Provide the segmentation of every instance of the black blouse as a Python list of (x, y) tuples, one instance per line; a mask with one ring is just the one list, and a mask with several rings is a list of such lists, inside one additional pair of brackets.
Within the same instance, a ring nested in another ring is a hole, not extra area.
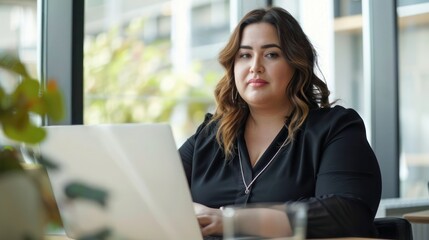
[(360, 237), (375, 237), (373, 222), (381, 196), (381, 177), (377, 160), (366, 138), (365, 127), (361, 118), (354, 110), (336, 106), (332, 108), (321, 108), (310, 110), (309, 114), (293, 141), (281, 149), (276, 157), (252, 184), (250, 193), (246, 194), (242, 176), (243, 174), (247, 185), (267, 164), (278, 150), (288, 134), (287, 126), (282, 129), (253, 168), (250, 163), (243, 133), (238, 136), (236, 152), (240, 150), (242, 169), (237, 152), (231, 161), (226, 161), (222, 150), (215, 139), (217, 128), (216, 123), (208, 124), (211, 117), (208, 113), (205, 120), (193, 135), (183, 144), (179, 150), (190, 187), (193, 201), (215, 208), (228, 205), (254, 203), (266, 203), (298, 201), (308, 203), (307, 238), (345, 237), (349, 236)]

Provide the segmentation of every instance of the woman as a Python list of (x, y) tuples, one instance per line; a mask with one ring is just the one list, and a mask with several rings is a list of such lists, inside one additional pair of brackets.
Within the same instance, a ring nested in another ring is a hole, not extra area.
[[(256, 9), (245, 15), (232, 34), (225, 48), (220, 52), (219, 61), (227, 71), (216, 87), (215, 94), (217, 105), (214, 115), (209, 114), (193, 136), (179, 149), (192, 194), (199, 223), (204, 236), (223, 234), (221, 206), (255, 203), (278, 203), (301, 202), (308, 205), (307, 238), (359, 236), (364, 237), (376, 236), (373, 221), (380, 200), (381, 190), (380, 170), (375, 156), (367, 141), (363, 121), (354, 110), (330, 105), (328, 87), (314, 72), (316, 65), (316, 52), (296, 20), (282, 8)], [(267, 232), (253, 232), (249, 230), (248, 234), (264, 236), (278, 236), (287, 231), (288, 226), (281, 226), (274, 215), (267, 218)]]

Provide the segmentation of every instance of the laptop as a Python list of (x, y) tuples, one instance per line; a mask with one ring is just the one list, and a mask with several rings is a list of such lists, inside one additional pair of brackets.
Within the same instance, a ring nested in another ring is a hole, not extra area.
[[(109, 125), (86, 125), (46, 126), (47, 138), (40, 146), (41, 153), (50, 160), (58, 164), (60, 168), (56, 170), (52, 169), (47, 171), (51, 183), (54, 196), (57, 203), (67, 237), (75, 239), (85, 236), (93, 236), (106, 230), (113, 239), (188, 239), (197, 240), (202, 238), (194, 212), (191, 196), (186, 178), (170, 126), (166, 124), (113, 124)], [(66, 197), (64, 189), (72, 183), (78, 186), (85, 186), (106, 194), (105, 202), (96, 201), (86, 198), (77, 198), (71, 199)]]

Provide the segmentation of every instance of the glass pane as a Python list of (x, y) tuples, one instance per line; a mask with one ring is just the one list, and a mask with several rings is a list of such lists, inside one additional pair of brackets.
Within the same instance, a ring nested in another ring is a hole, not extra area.
[(423, 2), (421, 1), (399, 1), (398, 13), (399, 19), (398, 39), (399, 47), (399, 100), (401, 147), (400, 170), (401, 188), (401, 196), (406, 198), (413, 197), (428, 197), (429, 149), (429, 108), (426, 102), (429, 95), (429, 71), (427, 59), (427, 54), (429, 50), (429, 2), (416, 4), (408, 3), (408, 6), (401, 6), (401, 2)]
[[(23, 61), (27, 68), (27, 69), (32, 76), (37, 77), (37, 39), (38, 35), (37, 20), (37, 0), (29, 0), (27, 1), (0, 1), (0, 30), (1, 34), (0, 41), (0, 53), (8, 53), (19, 57)], [(3, 71), (0, 71), (0, 83), (5, 89), (9, 90), (13, 89), (17, 81), (16, 77)]]
[(370, 140), (371, 133), (371, 128), (369, 120), (370, 105), (368, 100), (369, 92), (363, 77), (363, 46), (362, 23), (362, 5), (361, 1), (351, 0), (335, 0), (313, 1), (285, 0), (274, 1), (274, 5), (279, 6), (284, 8), (297, 18), (319, 55), (319, 65), (323, 74), (321, 78), (326, 80), (331, 91), (330, 101), (338, 100), (337, 104), (354, 109), (359, 113), (366, 123), (368, 140)]
[(334, 0), (334, 16), (337, 17), (344, 17), (354, 15), (358, 15), (362, 14), (362, 1), (360, 0)]
[(198, 1), (160, 0), (155, 1), (117, 0), (85, 0), (85, 7), (84, 88), (84, 124), (136, 122), (167, 122), (171, 124), (178, 146), (194, 132), (197, 124), (201, 123), (205, 113), (213, 110), (214, 106), (213, 89), (223, 72), (217, 61), (217, 54), (229, 35), (229, 0)]
[(369, 117), (370, 107), (369, 101), (370, 89), (366, 89), (365, 80), (363, 76), (363, 44), (362, 21), (362, 1), (350, 0), (334, 0), (334, 14), (335, 18), (334, 23), (334, 36), (335, 50), (334, 69), (335, 88), (333, 92), (335, 99), (339, 99), (338, 104), (355, 109), (365, 121), (368, 134), (368, 140), (370, 141), (371, 126)]
[(335, 34), (335, 90), (334, 92), (336, 99), (340, 99), (338, 103), (346, 107), (354, 108), (361, 116), (365, 120), (367, 129), (370, 130), (370, 123), (368, 114), (370, 106), (365, 100), (370, 94), (365, 88), (365, 83), (363, 77), (363, 38), (361, 24), (362, 26), (362, 19), (360, 15), (352, 16), (340, 17), (335, 19), (335, 25), (336, 29)]

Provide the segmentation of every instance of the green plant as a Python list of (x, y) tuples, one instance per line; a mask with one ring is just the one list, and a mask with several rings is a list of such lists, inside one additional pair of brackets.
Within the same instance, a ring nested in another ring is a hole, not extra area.
[(51, 118), (55, 121), (62, 119), (64, 113), (63, 108), (61, 95), (56, 85), (55, 81), (49, 81), (45, 90), (37, 80), (32, 78), (28, 73), (25, 67), (18, 58), (8, 55), (0, 56), (0, 68), (2, 68), (16, 74), (22, 78), (15, 89), (12, 93), (8, 94), (0, 84), (0, 121), (3, 131), (8, 138), (18, 141), (32, 144), (37, 143), (43, 140), (46, 134), (44, 129), (34, 124), (31, 120), (31, 114), (35, 114), (41, 117), (47, 116)]
[[(37, 118), (49, 118), (55, 121), (62, 120), (64, 113), (62, 95), (55, 81), (51, 80), (46, 82), (46, 88), (39, 80), (32, 78), (21, 61), (12, 55), (0, 55), (0, 68), (19, 77), (16, 85), (13, 90), (9, 91), (3, 86), (3, 79), (0, 83), (0, 125), (2, 132), (6, 138), (13, 141), (8, 143), (0, 141), (0, 177), (7, 176), (7, 173), (13, 173), (20, 172), (24, 176), (29, 176), (35, 180), (34, 182), (44, 207), (43, 211), (47, 216), (47, 223), (61, 224), (61, 222), (52, 193), (48, 193), (50, 190), (43, 181), (47, 181), (46, 174), (41, 167), (55, 169), (59, 168), (54, 161), (48, 160), (43, 156), (32, 151), (32, 146), (42, 142), (46, 136), (46, 130), (34, 121)], [(80, 182), (70, 182), (64, 189), (65, 194), (70, 201), (79, 198), (88, 199), (101, 205), (105, 204), (107, 197), (107, 192), (101, 189), (92, 187)], [(37, 174), (44, 174), (46, 177), (36, 176), (23, 168), (22, 152), (33, 160), (33, 165), (43, 170)], [(106, 239), (111, 233), (110, 228), (104, 228), (88, 236), (83, 236), (79, 239)], [(25, 239), (38, 239), (42, 236), (31, 236), (25, 235)], [(0, 230), (0, 238), (4, 237), (3, 233)], [(20, 221), (15, 224), (20, 226)]]
[[(36, 202), (40, 202), (44, 208), (39, 210), (47, 218), (42, 222), (37, 221), (31, 224), (42, 227), (47, 223), (61, 224), (56, 205), (43, 181), (43, 171), (26, 171), (24, 168), (22, 151), (31, 152), (31, 146), (42, 142), (46, 135), (45, 129), (38, 125), (36, 120), (47, 117), (55, 121), (61, 120), (64, 114), (62, 96), (57, 86), (55, 81), (48, 81), (45, 88), (38, 80), (31, 77), (26, 68), (19, 58), (9, 54), (0, 54), (0, 69), (14, 77), (12, 82), (1, 79), (0, 86), (0, 133), (5, 137), (0, 139), (0, 179), (5, 183), (12, 184), (10, 179), (17, 180), (16, 176), (22, 179), (26, 179), (28, 189), (35, 189), (31, 192), (38, 192), (37, 197)], [(15, 196), (19, 195), (8, 192), (0, 198), (0, 203), (8, 202), (8, 196)], [(0, 234), (1, 237), (10, 236), (8, 232), (12, 232), (16, 234), (15, 230), (8, 229)], [(6, 216), (16, 214), (14, 209), (6, 210)], [(31, 230), (33, 235), (43, 231), (38, 231), (36, 227)], [(45, 161), (46, 166), (55, 166), (55, 164)], [(20, 203), (25, 203), (24, 199), (13, 199)], [(22, 224), (19, 219), (13, 226), (18, 226)], [(5, 83), (14, 83), (12, 88)], [(39, 236), (26, 236), (32, 239)], [(20, 189), (16, 189), (16, 191), (25, 191)], [(38, 166), (38, 163), (31, 166)], [(36, 219), (31, 218), (33, 222)]]
[[(3, 134), (9, 139), (18, 143), (35, 144), (40, 143), (45, 138), (46, 134), (45, 130), (34, 122), (35, 117), (48, 117), (55, 121), (61, 120), (64, 114), (62, 96), (57, 86), (55, 81), (48, 81), (45, 89), (39, 81), (31, 77), (24, 65), (18, 58), (8, 54), (4, 54), (0, 56), (0, 68), (18, 76), (17, 84), (14, 90), (10, 92), (6, 91), (4, 86), (0, 83), (0, 123)], [(0, 143), (3, 146), (0, 152), (0, 173), (5, 171), (21, 169), (14, 148), (4, 143)]]

